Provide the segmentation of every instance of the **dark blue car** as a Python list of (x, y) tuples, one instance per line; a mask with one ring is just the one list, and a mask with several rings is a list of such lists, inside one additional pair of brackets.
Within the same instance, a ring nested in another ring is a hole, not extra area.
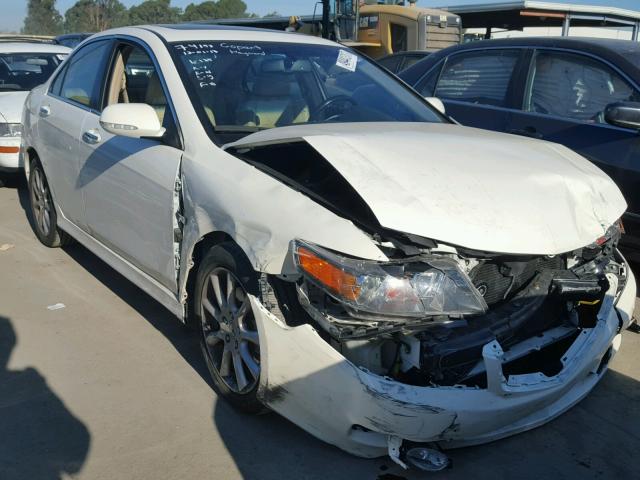
[(562, 144), (576, 151), (596, 164), (617, 183), (627, 200), (628, 210), (623, 219), (626, 232), (624, 243), (627, 256), (640, 261), (640, 102), (640, 43), (631, 41), (584, 38), (550, 38), (546, 37), (481, 41), (448, 48), (434, 53), (398, 75), (424, 96), (441, 98), (449, 115), (464, 125), (538, 138)]

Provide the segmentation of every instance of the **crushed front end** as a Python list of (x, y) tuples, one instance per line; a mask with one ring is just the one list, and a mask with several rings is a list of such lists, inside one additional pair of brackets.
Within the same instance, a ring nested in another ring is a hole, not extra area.
[(317, 437), (357, 455), (371, 457), (389, 454), (398, 461), (410, 445), (436, 443), (445, 448), (482, 443), (536, 427), (561, 414), (585, 396), (599, 380), (620, 344), (620, 333), (632, 320), (636, 286), (634, 276), (616, 247), (620, 234), (614, 225), (595, 244), (558, 256), (514, 256), (471, 251), (416, 238), (409, 244), (389, 242), (379, 244), (390, 261), (383, 264), (349, 258), (302, 241), (291, 242), (291, 255), (298, 274), (261, 277), (262, 299), (251, 298), (262, 341), (261, 395), (267, 405)]

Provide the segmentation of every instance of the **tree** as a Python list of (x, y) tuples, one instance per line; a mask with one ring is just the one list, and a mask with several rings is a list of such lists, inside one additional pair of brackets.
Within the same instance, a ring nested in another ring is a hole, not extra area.
[(62, 16), (55, 7), (55, 0), (28, 0), (27, 9), (27, 16), (25, 17), (24, 24), (22, 31), (24, 34), (37, 35), (56, 35), (62, 33), (63, 29), (63, 25)]
[(180, 19), (182, 13), (180, 8), (170, 6), (170, 0), (146, 0), (139, 5), (130, 7), (129, 12), (129, 17), (128, 21), (130, 25), (169, 23), (177, 23)]
[(246, 4), (241, 0), (217, 0), (219, 1), (208, 0), (199, 4), (191, 3), (186, 8), (181, 21), (195, 21), (219, 18), (234, 18), (247, 17), (246, 8)]
[(247, 16), (246, 11), (247, 5), (241, 0), (219, 0), (217, 3), (217, 18), (234, 18), (245, 17)]
[(98, 32), (109, 28), (126, 25), (127, 23), (128, 13), (126, 7), (118, 0), (78, 0), (65, 14), (65, 31), (70, 32)]
[(209, 0), (210, 1), (205, 1), (199, 4), (192, 3), (187, 6), (182, 17), (182, 21), (190, 22), (194, 21), (205, 20), (216, 18), (218, 13), (217, 4), (215, 1)]

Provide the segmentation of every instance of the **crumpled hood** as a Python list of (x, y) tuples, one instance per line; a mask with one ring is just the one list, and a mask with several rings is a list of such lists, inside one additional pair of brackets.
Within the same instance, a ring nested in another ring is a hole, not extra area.
[(26, 99), (30, 91), (13, 91), (11, 92), (0, 92), (0, 113), (2, 121), (6, 123), (21, 123), (23, 107)]
[(489, 252), (550, 255), (568, 252), (594, 242), (624, 213), (626, 203), (619, 189), (606, 174), (582, 157), (561, 145), (476, 129), (446, 124), (402, 123), (361, 123), (294, 126), (267, 130), (253, 134), (224, 148), (277, 143), (302, 138), (315, 148), (358, 191), (383, 227), (426, 237), (446, 243)]

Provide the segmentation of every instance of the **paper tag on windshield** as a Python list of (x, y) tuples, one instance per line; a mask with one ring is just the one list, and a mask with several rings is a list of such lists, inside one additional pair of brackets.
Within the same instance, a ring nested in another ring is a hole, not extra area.
[(356, 55), (345, 50), (340, 50), (336, 63), (336, 65), (352, 72), (356, 72), (357, 61), (357, 57)]

